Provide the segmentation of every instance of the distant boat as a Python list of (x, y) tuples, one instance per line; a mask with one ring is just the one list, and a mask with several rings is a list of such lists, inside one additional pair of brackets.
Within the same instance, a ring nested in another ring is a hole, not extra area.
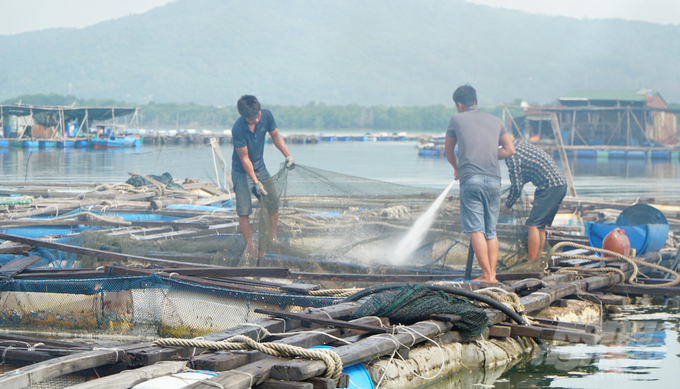
[(142, 138), (131, 136), (126, 136), (124, 137), (112, 137), (108, 139), (92, 139), (91, 142), (94, 147), (98, 149), (107, 148), (118, 148), (133, 147), (137, 147), (141, 146), (143, 141)]

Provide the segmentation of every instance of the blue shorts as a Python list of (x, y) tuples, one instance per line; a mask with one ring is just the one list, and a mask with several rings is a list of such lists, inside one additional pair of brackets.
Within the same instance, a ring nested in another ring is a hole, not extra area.
[[(232, 178), (234, 186), (234, 190), (236, 197), (236, 211), (239, 216), (246, 216), (252, 214), (252, 198), (251, 196), (254, 185), (253, 181), (244, 173), (236, 172), (232, 171)], [(279, 208), (279, 200), (277, 192), (270, 175), (265, 168), (261, 172), (256, 172), (256, 176), (263, 185), (268, 194), (261, 199), (261, 204), (265, 205), (269, 211)]]
[(464, 233), (483, 232), (487, 240), (492, 239), (496, 237), (496, 226), (500, 209), (500, 193), (501, 181), (493, 177), (482, 175), (473, 175), (460, 185), (460, 209), (462, 229)]

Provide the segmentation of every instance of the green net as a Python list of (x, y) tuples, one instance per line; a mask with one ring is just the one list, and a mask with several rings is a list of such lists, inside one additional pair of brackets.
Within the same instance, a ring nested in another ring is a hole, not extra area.
[(410, 284), (395, 290), (382, 292), (371, 297), (356, 311), (353, 317), (358, 318), (368, 316), (388, 317), (393, 323), (409, 324), (429, 319), (432, 314), (452, 314), (461, 316), (460, 320), (453, 322), (453, 329), (460, 331), (462, 335), (470, 337), (477, 336), (489, 326), (488, 317), (484, 310), (478, 308), (463, 297), (449, 295), (441, 291), (434, 291), (418, 284)]

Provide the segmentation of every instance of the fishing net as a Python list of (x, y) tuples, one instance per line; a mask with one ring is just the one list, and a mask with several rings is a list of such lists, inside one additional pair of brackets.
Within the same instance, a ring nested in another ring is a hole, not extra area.
[[(271, 243), (271, 224), (267, 205), (257, 208), (254, 229), (261, 256), (258, 264), (264, 264), (263, 254), (275, 254), (291, 257), (344, 262), (370, 267), (384, 267), (394, 266), (395, 247), (422, 214), (428, 209), (439, 194), (440, 190), (407, 186), (350, 176), (301, 165), (292, 170), (281, 168), (272, 178), (280, 196), (278, 243)], [(418, 248), (403, 267), (434, 270), (438, 268), (463, 269), (467, 257), (470, 235), (462, 233), (460, 223), (460, 207), (457, 194), (448, 195), (437, 213), (437, 218), (428, 230)], [(526, 230), (523, 224), (530, 208), (523, 196), (513, 208), (512, 214), (502, 218), (497, 228), (501, 250), (499, 260), (501, 269), (510, 267), (526, 257), (525, 240)]]
[[(127, 220), (150, 220), (188, 222), (197, 227), (187, 228), (175, 226), (162, 231), (140, 228), (109, 229), (92, 226), (73, 226), (62, 232), (69, 234), (66, 243), (84, 247), (171, 260), (226, 266), (285, 266), (298, 271), (321, 272), (367, 272), (381, 274), (406, 270), (421, 272), (462, 272), (466, 262), (470, 237), (461, 231), (459, 202), (455, 190), (447, 196), (437, 213), (434, 222), (415, 251), (404, 265), (395, 266), (395, 248), (420, 216), (428, 210), (440, 191), (432, 188), (419, 188), (340, 174), (298, 164), (293, 170), (282, 168), (271, 178), (280, 198), (278, 212), (277, 241), (273, 242), (272, 217), (273, 206), (265, 195), (262, 199), (252, 198), (254, 213), (251, 217), (254, 243), (259, 250), (250, 256), (238, 227), (238, 218), (232, 205), (187, 210), (185, 217), (169, 216), (160, 211), (156, 214), (130, 210), (123, 212), (113, 208), (87, 210), (99, 215)], [(497, 229), (500, 247), (499, 270), (510, 268), (526, 258), (526, 229), (523, 224), (530, 207), (524, 196), (515, 204), (511, 215), (501, 215)], [(80, 255), (74, 266), (93, 267), (107, 265), (94, 258)], [(9, 232), (20, 235), (45, 232), (16, 228)], [(227, 229), (212, 229), (216, 224), (229, 225)], [(48, 260), (53, 265), (65, 261)]]
[(450, 314), (459, 315), (461, 319), (453, 323), (453, 329), (460, 331), (462, 335), (470, 337), (477, 336), (489, 326), (488, 317), (484, 310), (478, 308), (468, 300), (462, 297), (449, 295), (441, 291), (434, 291), (418, 284), (410, 284), (395, 290), (382, 292), (372, 296), (354, 313), (353, 318), (368, 316), (388, 317), (392, 323), (409, 324), (429, 319), (432, 314)]

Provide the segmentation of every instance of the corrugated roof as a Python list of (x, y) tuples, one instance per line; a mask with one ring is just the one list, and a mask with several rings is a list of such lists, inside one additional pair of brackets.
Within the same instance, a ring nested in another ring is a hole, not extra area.
[[(631, 101), (642, 102), (646, 101), (645, 94), (643, 91), (626, 90), (572, 90), (560, 98), (560, 100), (583, 100), (598, 101), (596, 100), (605, 101)], [(652, 94), (656, 94), (656, 92), (652, 92)]]

